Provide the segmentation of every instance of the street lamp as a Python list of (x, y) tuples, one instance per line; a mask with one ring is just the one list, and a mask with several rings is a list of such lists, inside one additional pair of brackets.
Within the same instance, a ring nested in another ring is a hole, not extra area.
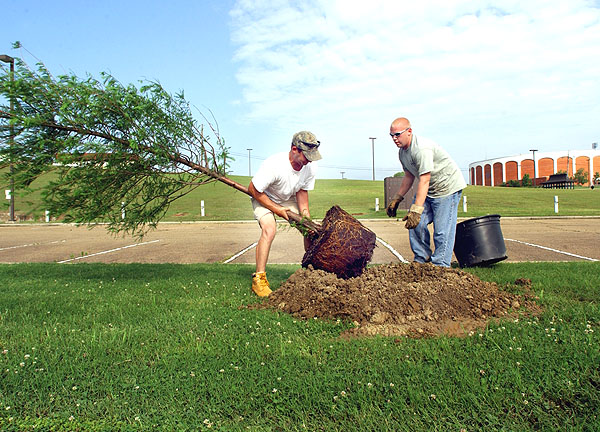
[(341, 178), (344, 179), (344, 175), (345, 171), (343, 171), (339, 172), (341, 173)]
[(537, 175), (536, 174), (536, 165), (535, 156), (535, 152), (539, 150), (535, 149), (531, 149), (528, 151), (531, 151), (533, 155), (533, 164), (534, 172), (533, 185), (535, 188), (535, 180)]
[(373, 173), (372, 176), (373, 182), (375, 179), (375, 166), (374, 147), (374, 140), (377, 138), (373, 137), (368, 138), (372, 141), (372, 169)]
[(250, 157), (251, 151), (254, 149), (250, 148), (247, 148), (248, 154), (248, 175), (251, 176), (251, 159)]
[[(9, 219), (11, 222), (15, 222), (14, 205), (14, 189), (13, 166), (11, 160), (10, 167), (10, 202)], [(11, 84), (14, 82), (14, 58), (7, 55), (0, 55), (0, 61), (10, 64)], [(11, 121), (10, 128), (10, 135), (9, 144), (10, 146), (14, 145), (14, 129)], [(14, 109), (14, 99), (11, 93), (10, 102), (10, 112), (12, 116)]]

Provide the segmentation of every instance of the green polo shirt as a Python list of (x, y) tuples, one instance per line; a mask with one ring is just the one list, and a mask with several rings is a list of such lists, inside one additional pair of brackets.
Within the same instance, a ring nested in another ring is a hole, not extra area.
[(466, 183), (457, 164), (443, 148), (433, 141), (426, 138), (418, 138), (413, 134), (411, 143), (408, 149), (399, 149), (399, 158), (404, 170), (413, 175), (418, 182), (421, 174), (431, 173), (431, 177), (427, 196), (433, 198), (441, 198), (452, 194), (465, 188)]

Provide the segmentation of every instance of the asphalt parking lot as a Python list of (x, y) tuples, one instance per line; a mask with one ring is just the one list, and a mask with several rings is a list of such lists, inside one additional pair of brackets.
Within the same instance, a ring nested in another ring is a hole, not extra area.
[[(0, 263), (41, 262), (71, 263), (78, 262), (129, 263), (254, 263), (254, 245), (260, 233), (257, 223), (253, 221), (230, 222), (162, 223), (142, 239), (112, 235), (101, 225), (92, 229), (62, 224), (0, 224)], [(500, 224), (506, 247), (509, 262), (562, 261), (600, 261), (600, 217), (586, 218), (561, 217), (557, 218), (501, 218)], [(360, 221), (377, 234), (378, 242), (371, 262), (377, 264), (411, 261), (413, 256), (409, 245), (407, 232), (401, 221), (389, 219)], [(300, 232), (282, 223), (270, 254), (269, 263), (300, 263), (304, 254)]]

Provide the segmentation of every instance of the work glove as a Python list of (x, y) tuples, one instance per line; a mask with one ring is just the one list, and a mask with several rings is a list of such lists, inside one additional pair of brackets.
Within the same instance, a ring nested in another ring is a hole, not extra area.
[(408, 212), (401, 221), (406, 221), (405, 228), (408, 229), (413, 229), (417, 227), (420, 221), (421, 215), (425, 207), (414, 204), (412, 204)]
[(396, 194), (392, 199), (388, 206), (387, 205), (386, 212), (389, 218), (390, 217), (396, 217), (396, 215), (397, 209), (400, 203), (404, 198), (405, 197), (399, 194)]

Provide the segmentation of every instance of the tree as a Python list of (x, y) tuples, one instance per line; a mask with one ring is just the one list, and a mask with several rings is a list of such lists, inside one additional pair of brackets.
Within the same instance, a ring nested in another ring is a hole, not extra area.
[(403, 178), (405, 176), (405, 172), (403, 171), (399, 172), (397, 172), (392, 176), (398, 178)]
[(530, 174), (524, 174), (522, 180), (522, 185), (523, 187), (527, 187), (532, 186), (532, 181), (529, 175)]
[(576, 171), (576, 172), (573, 177), (576, 183), (580, 184), (581, 185), (587, 183), (588, 179), (588, 172), (587, 172), (583, 170), (585, 169), (581, 168)]
[[(173, 201), (201, 185), (217, 180), (229, 182), (224, 175), (228, 164), (228, 149), (217, 128), (200, 113), (207, 125), (197, 123), (182, 92), (172, 96), (157, 82), (141, 81), (139, 86), (123, 85), (110, 74), (102, 73), (99, 80), (91, 76), (81, 79), (72, 74), (55, 77), (41, 64), (33, 71), (22, 61), (17, 59), (13, 77), (3, 65), (0, 71), (0, 94), (14, 106), (0, 105), (0, 169), (12, 164), (15, 187), (31, 193), (34, 180), (45, 174), (53, 173), (41, 188), (43, 204), (53, 214), (64, 216), (64, 221), (91, 224), (105, 220), (113, 232), (127, 232), (141, 235), (161, 219)], [(126, 218), (122, 218), (123, 202)]]
[[(0, 138), (7, 138), (0, 142), (0, 169), (10, 165), (16, 168), (7, 171), (19, 187), (31, 189), (35, 179), (52, 172), (53, 178), (41, 185), (43, 204), (54, 214), (64, 215), (66, 221), (91, 224), (107, 219), (111, 231), (142, 235), (162, 218), (171, 202), (203, 184), (218, 180), (246, 193), (248, 189), (225, 177), (228, 150), (216, 127), (197, 124), (182, 93), (171, 96), (156, 82), (143, 82), (139, 88), (132, 85), (124, 86), (109, 74), (102, 74), (100, 81), (88, 75), (84, 80), (71, 74), (54, 78), (42, 64), (33, 72), (19, 59), (14, 75), (3, 68), (0, 77), (0, 94), (10, 101), (10, 106), (0, 105)], [(376, 235), (335, 205), (327, 212), (323, 226), (288, 210), (287, 215), (291, 224), (306, 229), (313, 241), (303, 260), (303, 265), (323, 269), (322, 263), (333, 264), (332, 271), (342, 278), (362, 273), (372, 256)]]

